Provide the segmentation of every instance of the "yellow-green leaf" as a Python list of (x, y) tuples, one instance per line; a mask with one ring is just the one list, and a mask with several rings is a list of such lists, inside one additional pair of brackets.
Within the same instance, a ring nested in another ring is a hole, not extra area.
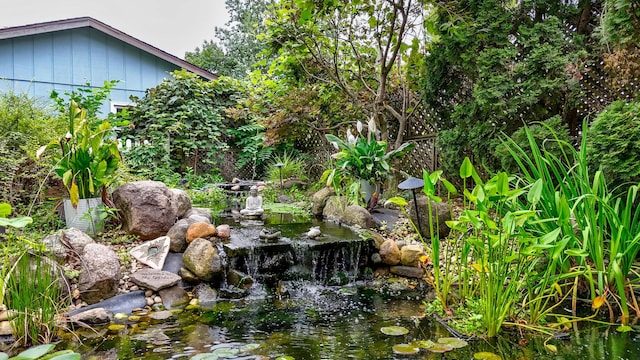
[(556, 352), (557, 354), (557, 347), (555, 345), (549, 344), (545, 344), (545, 347), (549, 350), (553, 352)]
[(606, 295), (603, 295), (595, 297), (592, 303), (592, 309), (595, 310), (599, 309), (605, 302), (606, 298)]

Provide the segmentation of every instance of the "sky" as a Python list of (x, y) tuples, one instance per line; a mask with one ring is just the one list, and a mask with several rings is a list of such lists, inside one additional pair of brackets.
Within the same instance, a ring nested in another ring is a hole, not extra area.
[(185, 52), (192, 51), (206, 40), (214, 39), (216, 25), (223, 28), (228, 20), (228, 16), (224, 0), (58, 0), (0, 0), (0, 28), (24, 25), (71, 18), (89, 16), (123, 32), (180, 58), (184, 59)]

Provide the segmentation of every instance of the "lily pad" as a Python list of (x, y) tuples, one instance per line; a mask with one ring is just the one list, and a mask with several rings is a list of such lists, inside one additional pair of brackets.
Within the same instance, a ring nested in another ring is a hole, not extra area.
[(412, 345), (419, 348), (424, 349), (428, 349), (431, 347), (435, 344), (433, 341), (429, 340), (417, 340), (413, 342), (412, 341)]
[(215, 350), (210, 354), (216, 355), (219, 357), (223, 358), (227, 357), (233, 357), (239, 353), (241, 351), (237, 348), (231, 348), (227, 347), (225, 348), (220, 348)]
[(474, 353), (474, 359), (479, 360), (502, 360), (502, 358), (498, 355), (494, 353), (490, 352), (476, 352), (478, 353)]
[(420, 350), (419, 348), (414, 346), (411, 344), (397, 344), (392, 347), (394, 354), (403, 355), (408, 355), (417, 354)]
[(400, 326), (390, 326), (386, 327), (382, 327), (380, 330), (383, 334), (393, 336), (398, 336), (407, 334), (409, 331), (408, 329)]
[(448, 352), (454, 349), (451, 345), (447, 344), (439, 343), (434, 343), (431, 347), (426, 350), (428, 350), (432, 352), (439, 353), (443, 353)]
[(243, 352), (249, 352), (257, 349), (260, 348), (260, 344), (256, 343), (248, 343), (250, 344), (246, 344), (241, 347), (240, 346), (240, 351)]
[(446, 344), (450, 346), (455, 349), (457, 348), (461, 348), (467, 346), (468, 344), (467, 342), (461, 339), (450, 337), (443, 337), (445, 338), (440, 338), (436, 341), (441, 344)]

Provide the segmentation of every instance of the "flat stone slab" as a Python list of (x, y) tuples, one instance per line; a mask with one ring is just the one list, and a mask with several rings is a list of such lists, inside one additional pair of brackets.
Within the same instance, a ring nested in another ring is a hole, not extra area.
[(422, 278), (426, 275), (423, 269), (417, 267), (403, 266), (391, 266), (390, 269), (390, 273), (406, 277), (415, 278)]
[(166, 258), (170, 248), (170, 238), (167, 236), (163, 236), (144, 243), (130, 250), (130, 255), (140, 262), (154, 269), (162, 269)]
[(181, 280), (180, 276), (170, 272), (154, 269), (142, 269), (131, 274), (131, 279), (136, 285), (156, 291), (176, 285)]

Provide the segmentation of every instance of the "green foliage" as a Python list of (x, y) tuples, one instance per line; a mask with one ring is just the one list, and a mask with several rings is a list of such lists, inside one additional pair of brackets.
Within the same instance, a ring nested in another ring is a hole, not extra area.
[(234, 129), (229, 129), (229, 134), (233, 136), (234, 140), (235, 146), (239, 148), (237, 165), (238, 170), (248, 166), (252, 169), (253, 178), (262, 173), (262, 169), (265, 165), (267, 160), (270, 158), (273, 151), (272, 147), (264, 147), (265, 134), (263, 125), (255, 123), (250, 123)]
[(625, 183), (638, 183), (640, 179), (640, 102), (625, 103), (624, 101), (615, 101), (596, 117), (590, 126), (587, 141), (587, 150), (589, 166), (593, 169), (600, 169), (610, 184), (617, 185)]
[(41, 254), (32, 255), (26, 250), (15, 259), (7, 280), (5, 292), (7, 308), (14, 310), (9, 314), (9, 319), (12, 323), (13, 332), (19, 344), (25, 345), (39, 343), (49, 343), (54, 337), (56, 328), (55, 317), (62, 305), (59, 271), (54, 261)]
[(84, 87), (80, 87), (76, 90), (71, 92), (65, 92), (64, 97), (54, 90), (51, 92), (50, 97), (55, 103), (60, 114), (64, 114), (68, 116), (69, 105), (72, 101), (78, 104), (78, 106), (86, 110), (88, 119), (98, 119), (100, 112), (100, 108), (107, 99), (108, 101), (111, 90), (118, 84), (119, 80), (105, 80), (103, 87), (92, 87), (90, 83), (85, 83)]
[(605, 6), (602, 17), (602, 21), (600, 29), (600, 35), (602, 40), (606, 45), (610, 44), (616, 47), (634, 46), (637, 47), (640, 42), (640, 7), (636, 1), (632, 0), (604, 0)]
[[(444, 164), (443, 169), (448, 176), (454, 173), (456, 164), (466, 156), (471, 156), (492, 174), (500, 170), (500, 163), (493, 155), (501, 132), (510, 134), (522, 126), (560, 115), (573, 134), (577, 126), (575, 118), (581, 66), (589, 38), (589, 21), (597, 19), (597, 7), (588, 2), (546, 2), (543, 6), (536, 1), (506, 2), (498, 0), (476, 2), (456, 1), (438, 2), (434, 12), (427, 20), (427, 28), (433, 36), (425, 62), (424, 94), (425, 100), (435, 112), (435, 128), (456, 131), (438, 134), (438, 144)], [(454, 149), (447, 149), (450, 140)]]
[(32, 218), (28, 217), (23, 217), (7, 218), (7, 216), (11, 214), (12, 208), (10, 204), (6, 203), (0, 203), (0, 227), (5, 227), (7, 226), (17, 228), (22, 228), (33, 222)]
[(35, 149), (47, 143), (64, 132), (64, 121), (49, 115), (45, 110), (44, 104), (26, 94), (17, 94), (12, 92), (0, 93), (0, 201), (5, 201), (11, 204), (18, 213), (26, 214), (25, 209), (31, 202), (47, 170), (34, 162)]
[(388, 179), (391, 173), (391, 167), (390, 163), (392, 159), (401, 157), (416, 146), (412, 143), (405, 143), (396, 149), (387, 152), (387, 143), (384, 141), (379, 141), (375, 139), (375, 133), (376, 129), (374, 123), (370, 122), (368, 128), (367, 135), (363, 137), (362, 130), (362, 123), (358, 122), (358, 133), (356, 136), (352, 135), (350, 129), (347, 132), (346, 142), (331, 133), (326, 135), (327, 140), (335, 146), (339, 151), (331, 156), (336, 160), (336, 169), (340, 172), (342, 176), (349, 176), (355, 179), (376, 182), (382, 182)]
[(566, 274), (579, 275), (588, 285), (590, 298), (594, 300), (599, 299), (600, 307), (609, 297), (619, 304), (622, 324), (627, 324), (629, 317), (628, 278), (632, 271), (634, 260), (640, 250), (640, 210), (637, 206), (638, 185), (629, 186), (626, 191), (611, 192), (608, 188), (606, 177), (602, 171), (590, 171), (588, 164), (588, 146), (590, 134), (585, 123), (579, 152), (571, 144), (559, 143), (564, 151), (560, 158), (538, 146), (531, 133), (527, 131), (531, 156), (507, 138), (507, 147), (520, 167), (520, 183), (537, 190), (535, 196), (528, 197), (527, 201), (535, 206), (535, 219), (528, 227), (537, 234), (557, 234), (557, 241), (547, 239), (543, 248), (550, 253), (547, 272)]
[(225, 0), (225, 6), (229, 15), (229, 20), (224, 28), (215, 27), (217, 43), (205, 40), (201, 49), (197, 48), (192, 52), (187, 52), (185, 56), (186, 60), (217, 74), (238, 79), (246, 77), (249, 71), (260, 62), (260, 66), (264, 69), (268, 68), (267, 59), (262, 53), (266, 45), (258, 35), (264, 31), (264, 13), (271, 2), (264, 0)]
[(72, 99), (68, 109), (69, 125), (69, 131), (65, 136), (42, 147), (38, 151), (39, 156), (47, 150), (54, 149), (60, 149), (61, 153), (54, 156), (54, 169), (56, 173), (62, 180), (69, 193), (72, 203), (76, 206), (78, 199), (101, 197), (107, 186), (113, 181), (121, 159), (120, 153), (118, 149), (118, 143), (110, 137), (112, 129), (110, 123), (106, 121), (100, 122), (96, 125), (88, 118), (85, 110), (79, 107)]
[(17, 355), (10, 358), (5, 352), (0, 352), (0, 359), (3, 360), (81, 360), (81, 355), (71, 350), (63, 350), (51, 353), (55, 348), (55, 344), (47, 344), (45, 345), (37, 345), (23, 351)]
[[(294, 157), (294, 154), (285, 152), (281, 155), (276, 155), (269, 165), (267, 178), (274, 184), (280, 184), (281, 177), (283, 180), (290, 179), (297, 179), (303, 181), (307, 179), (304, 169), (305, 163), (302, 159)], [(276, 166), (276, 164), (281, 164), (281, 166)]]
[[(566, 124), (564, 124), (559, 116), (555, 116), (540, 123), (535, 123), (527, 127), (520, 128), (513, 133), (511, 137), (516, 144), (531, 156), (531, 149), (529, 145), (529, 140), (527, 135), (528, 130), (537, 143), (538, 147), (543, 148), (548, 152), (558, 157), (562, 156), (563, 144), (570, 143), (571, 139)], [(519, 169), (517, 164), (514, 158), (507, 150), (504, 144), (500, 143), (496, 148), (496, 156), (500, 162), (501, 168), (510, 173), (516, 173)]]
[(213, 166), (220, 160), (222, 152), (228, 148), (226, 133), (228, 126), (224, 113), (225, 108), (235, 104), (237, 85), (229, 79), (220, 79), (210, 82), (202, 80), (194, 74), (181, 70), (173, 72), (171, 77), (152, 89), (148, 89), (144, 97), (135, 99), (136, 105), (130, 109), (130, 118), (132, 126), (120, 135), (124, 138), (130, 138), (136, 145), (126, 153), (125, 157), (132, 172), (157, 179), (163, 174), (179, 173), (183, 175), (190, 166), (195, 174), (200, 174), (199, 163)]

